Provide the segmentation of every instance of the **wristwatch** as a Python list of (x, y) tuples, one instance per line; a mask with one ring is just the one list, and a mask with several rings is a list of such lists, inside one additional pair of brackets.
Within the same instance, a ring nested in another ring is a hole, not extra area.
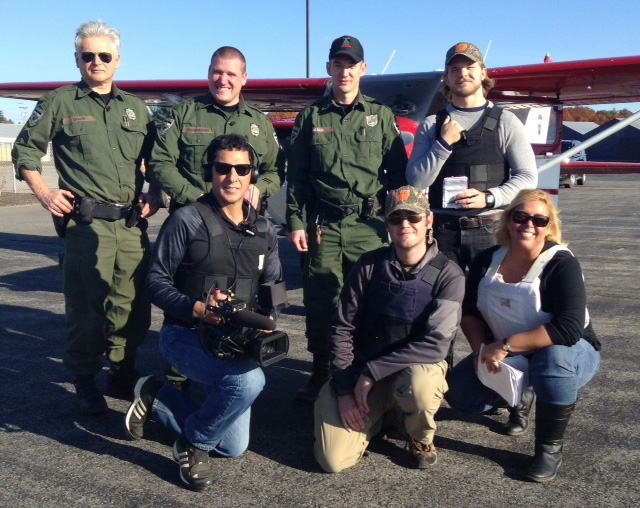
[(502, 349), (508, 353), (511, 351), (511, 348), (507, 342), (507, 338), (506, 338), (502, 340), (502, 344), (503, 342)]
[(490, 191), (486, 191), (485, 194), (485, 198), (487, 207), (492, 208), (495, 206), (495, 198), (491, 192)]

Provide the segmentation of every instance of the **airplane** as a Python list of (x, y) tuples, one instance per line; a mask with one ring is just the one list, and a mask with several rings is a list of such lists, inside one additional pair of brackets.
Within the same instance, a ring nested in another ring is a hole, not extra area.
[[(634, 102), (640, 101), (640, 56), (633, 56), (523, 65), (488, 69), (489, 77), (497, 79), (487, 98), (511, 111), (524, 123), (538, 163), (539, 188), (545, 189), (557, 200), (560, 174), (640, 173), (640, 163), (573, 162), (570, 157), (640, 118), (640, 112), (561, 154), (563, 106)], [(361, 82), (362, 92), (379, 100), (391, 108), (396, 116), (408, 154), (412, 152), (414, 136), (420, 123), (425, 117), (442, 109), (447, 104), (440, 90), (443, 71), (363, 76)], [(285, 147), (297, 112), (330, 90), (330, 77), (291, 79), (249, 79), (242, 91), (244, 98), (272, 117), (272, 123)], [(206, 92), (208, 88), (208, 80), (140, 80), (116, 82), (120, 88), (136, 94), (149, 106), (170, 106)], [(72, 82), (49, 82), (45, 83), (0, 83), (0, 97), (28, 100), (36, 100), (49, 91)], [(284, 224), (284, 189), (270, 200), (269, 212), (275, 223)]]

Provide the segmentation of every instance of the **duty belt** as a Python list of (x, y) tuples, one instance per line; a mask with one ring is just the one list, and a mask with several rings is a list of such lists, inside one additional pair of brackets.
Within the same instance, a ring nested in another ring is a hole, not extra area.
[(365, 198), (361, 203), (357, 203), (345, 205), (337, 205), (323, 199), (321, 199), (317, 206), (317, 212), (324, 215), (326, 219), (341, 220), (351, 215), (356, 214), (363, 218), (368, 218), (373, 216), (378, 206), (378, 202), (376, 198)]
[(470, 229), (479, 228), (491, 225), (499, 221), (502, 215), (502, 211), (491, 214), (474, 216), (466, 216), (458, 217), (444, 216), (436, 214), (436, 227), (439, 225), (451, 229)]
[(96, 204), (93, 213), (93, 217), (99, 219), (114, 220), (118, 220), (123, 218), (127, 218), (130, 213), (132, 208), (131, 204)]

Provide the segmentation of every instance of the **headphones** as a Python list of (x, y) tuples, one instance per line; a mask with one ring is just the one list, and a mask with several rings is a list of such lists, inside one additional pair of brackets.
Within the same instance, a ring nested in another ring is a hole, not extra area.
[[(260, 175), (259, 166), (259, 158), (258, 154), (253, 146), (247, 141), (246, 146), (250, 153), (250, 157), (253, 161), (253, 168), (250, 174), (250, 184), (256, 184)], [(212, 176), (212, 163), (208, 159), (208, 152), (205, 152), (203, 164), (203, 170), (206, 181), (210, 181)]]

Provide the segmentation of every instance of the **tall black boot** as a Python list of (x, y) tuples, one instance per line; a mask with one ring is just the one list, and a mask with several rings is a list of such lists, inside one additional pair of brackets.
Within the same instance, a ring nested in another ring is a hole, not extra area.
[(330, 378), (329, 369), (329, 355), (326, 353), (313, 353), (313, 369), (312, 374), (308, 381), (297, 391), (296, 399), (300, 401), (311, 402), (315, 401), (318, 397), (320, 390), (329, 379)]
[(513, 407), (509, 407), (509, 419), (504, 427), (505, 434), (512, 436), (516, 436), (525, 432), (529, 424), (529, 416), (535, 399), (535, 395), (532, 387), (528, 387), (524, 392), (521, 401), (519, 405)]
[(569, 419), (575, 408), (575, 404), (565, 405), (555, 405), (547, 403), (538, 399), (536, 404), (535, 453), (533, 460), (524, 472), (524, 478), (530, 481), (541, 483), (552, 481), (556, 476), (559, 467), (562, 461), (563, 439)]

